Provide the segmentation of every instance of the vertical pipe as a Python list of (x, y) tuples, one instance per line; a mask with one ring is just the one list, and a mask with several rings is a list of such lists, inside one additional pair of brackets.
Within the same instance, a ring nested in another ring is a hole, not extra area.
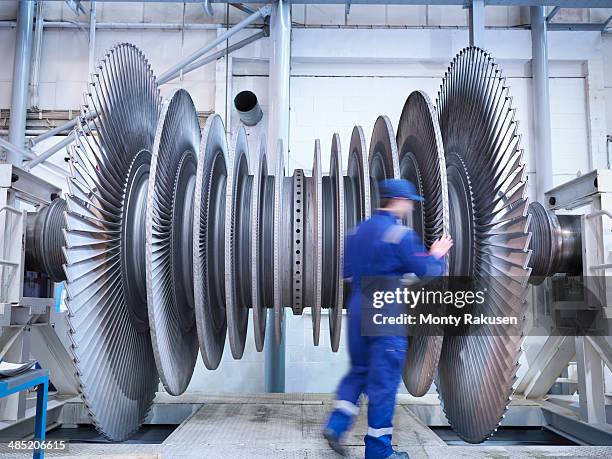
[[(25, 134), (28, 97), (29, 75), (30, 71), (33, 35), (33, 25), (34, 11), (36, 3), (33, 1), (21, 1), (19, 4), (17, 25), (12, 87), (12, 94), (9, 125), (9, 141), (14, 145), (20, 148), (25, 147)], [(8, 152), (8, 161), (19, 166), (24, 158), (20, 155), (17, 155), (13, 152)]]
[(540, 6), (530, 7), (532, 50), (532, 78), (534, 102), (533, 106), (534, 120), (534, 136), (536, 175), (536, 191), (538, 200), (543, 200), (545, 192), (553, 187), (552, 172), (551, 131), (548, 70), (547, 27), (544, 7)]
[(485, 16), (484, 9), (485, 7), (484, 0), (472, 0), (469, 5), (469, 36), (470, 46), (476, 46), (484, 49), (485, 43), (484, 37), (485, 31)]
[(44, 2), (40, 0), (35, 3), (37, 3), (35, 16), (36, 20), (34, 34), (34, 39), (33, 60), (30, 75), (30, 107), (38, 107), (39, 101), (39, 91), (40, 69), (42, 50), (42, 45), (44, 22)]
[(90, 6), (90, 12), (89, 37), (88, 60), (88, 80), (94, 72), (95, 68), (95, 48), (96, 26), (97, 17), (96, 16), (96, 5), (95, 1), (91, 1)]
[(270, 102), (267, 147), (268, 157), (275, 161), (278, 142), (280, 138), (287, 154), (285, 160), (285, 167), (290, 168), (288, 152), (289, 141), (289, 91), (290, 69), (290, 51), (291, 29), (290, 6), (286, 0), (278, 0), (273, 6), (272, 13), (270, 17), (270, 37), (272, 41), (272, 55), (270, 61), (269, 92)]
[[(272, 40), (272, 55), (270, 61), (269, 94), (268, 149), (269, 158), (273, 161), (277, 161), (278, 139), (282, 141), (283, 148), (288, 152), (289, 138), (289, 96), (291, 21), (290, 14), (290, 6), (287, 0), (278, 0), (273, 6), (270, 18), (270, 36)], [(273, 308), (268, 310), (265, 344), (265, 391), (270, 392), (285, 392), (285, 321), (283, 316), (282, 338), (280, 344), (276, 345)], [(289, 157), (288, 153), (284, 164), (289, 168)]]

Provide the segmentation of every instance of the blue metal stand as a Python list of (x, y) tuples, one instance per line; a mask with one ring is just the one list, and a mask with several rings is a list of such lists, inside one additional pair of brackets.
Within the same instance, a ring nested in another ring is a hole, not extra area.
[(37, 386), (37, 395), (34, 442), (38, 447), (34, 449), (33, 459), (42, 459), (44, 456), (44, 447), (41, 447), (45, 440), (48, 391), (48, 385), (49, 381), (48, 370), (40, 370), (34, 369), (15, 376), (4, 378), (0, 378), (0, 399), (10, 395)]

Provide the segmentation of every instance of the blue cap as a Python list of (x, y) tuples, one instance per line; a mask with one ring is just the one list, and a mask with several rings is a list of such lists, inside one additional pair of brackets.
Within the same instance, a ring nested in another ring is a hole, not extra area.
[(415, 201), (423, 201), (423, 197), (417, 194), (415, 185), (410, 181), (403, 179), (387, 179), (379, 182), (379, 197), (383, 199), (409, 199)]

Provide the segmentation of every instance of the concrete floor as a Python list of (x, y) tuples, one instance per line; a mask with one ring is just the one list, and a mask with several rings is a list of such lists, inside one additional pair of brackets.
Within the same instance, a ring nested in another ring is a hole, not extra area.
[[(321, 426), (330, 408), (331, 398), (306, 394), (293, 394), (273, 395), (269, 394), (261, 396), (243, 396), (219, 397), (209, 400), (188, 418), (161, 444), (101, 444), (71, 443), (68, 451), (62, 454), (50, 451), (46, 453), (48, 457), (83, 457), (143, 458), (338, 458), (320, 437)], [(407, 451), (412, 458), (480, 458), (595, 457), (612, 458), (612, 447), (536, 446), (448, 446), (418, 419), (406, 405), (400, 404), (396, 412), (393, 441), (398, 449)], [(366, 410), (362, 410), (354, 428), (344, 441), (352, 458), (364, 457), (363, 436), (366, 429)], [(0, 454), (2, 458), (23, 458), (32, 456), (20, 453), (9, 452), (4, 444)]]

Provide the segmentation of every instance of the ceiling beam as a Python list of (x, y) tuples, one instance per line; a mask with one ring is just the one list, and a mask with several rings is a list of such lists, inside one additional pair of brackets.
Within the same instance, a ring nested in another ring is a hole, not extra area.
[[(564, 8), (605, 8), (612, 7), (612, 0), (485, 0), (485, 5), (508, 6), (558, 6)], [(405, 5), (452, 5), (467, 6), (469, 0), (360, 0), (350, 0), (351, 5), (364, 4), (382, 4)], [(344, 5), (347, 0), (292, 0), (291, 3), (296, 4), (337, 4)], [(148, 0), (149, 2), (178, 3), (202, 3), (202, 0)], [(127, 3), (130, 2), (141, 2), (141, 0), (98, 0), (98, 2), (110, 1)], [(243, 0), (239, 3), (248, 4), (257, 3), (261, 4), (262, 0)], [(235, 3), (235, 0), (209, 0), (213, 3)], [(48, 1), (66, 1), (64, 0), (45, 0)]]

